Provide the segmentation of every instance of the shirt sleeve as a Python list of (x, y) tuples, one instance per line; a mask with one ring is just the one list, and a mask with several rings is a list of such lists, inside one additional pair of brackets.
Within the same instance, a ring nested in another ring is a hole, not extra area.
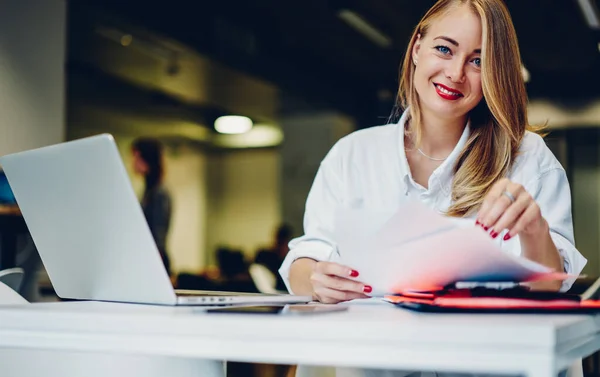
[(291, 265), (298, 258), (309, 258), (319, 261), (333, 261), (339, 258), (337, 247), (333, 239), (335, 209), (342, 201), (344, 187), (340, 176), (339, 167), (335, 165), (332, 151), (321, 163), (307, 198), (304, 217), (304, 235), (291, 241), (289, 245), (290, 249), (279, 270), (288, 292), (292, 293), (289, 280), (289, 273)]
[(576, 278), (582, 271), (588, 260), (575, 248), (571, 203), (571, 194), (569, 185), (565, 171), (561, 168), (554, 168), (541, 174), (532, 183), (532, 190), (529, 191), (540, 207), (542, 215), (548, 223), (551, 237), (555, 244), (564, 261), (564, 272), (574, 276), (563, 282), (560, 290), (564, 292), (570, 289)]

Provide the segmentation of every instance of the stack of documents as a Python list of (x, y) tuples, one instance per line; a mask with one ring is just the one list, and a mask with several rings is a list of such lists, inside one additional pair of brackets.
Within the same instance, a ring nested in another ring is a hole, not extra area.
[(410, 291), (434, 291), (458, 282), (521, 282), (539, 280), (566, 279), (568, 275), (556, 272), (549, 268), (521, 257), (502, 251), (497, 243), (480, 227), (473, 225), (469, 219), (469, 226), (461, 226), (457, 222), (438, 213), (418, 202), (411, 202), (399, 208), (391, 217), (388, 213), (349, 209), (341, 209), (336, 213), (335, 224), (335, 234), (342, 263), (360, 272), (359, 280), (373, 287), (373, 295), (379, 296)]

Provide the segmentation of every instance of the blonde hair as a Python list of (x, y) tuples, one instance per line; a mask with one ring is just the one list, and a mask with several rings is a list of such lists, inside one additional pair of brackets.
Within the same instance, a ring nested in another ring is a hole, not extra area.
[(469, 114), (471, 131), (470, 136), (455, 165), (451, 196), (452, 204), (446, 214), (455, 217), (463, 217), (469, 215), (479, 207), (491, 186), (509, 172), (513, 164), (526, 129), (533, 129), (527, 122), (527, 96), (524, 81), (521, 75), (521, 60), (516, 33), (509, 13), (502, 0), (439, 0), (425, 15), (416, 27), (412, 36), (403, 62), (398, 97), (398, 106), (404, 109), (409, 108), (409, 132), (413, 135), (415, 144), (419, 145), (421, 137), (421, 118), (418, 95), (413, 85), (414, 66), (412, 62), (412, 51), (419, 35), (424, 37), (433, 21), (457, 6), (468, 5), (481, 20), (483, 33), (482, 42), (481, 74), (483, 99)]

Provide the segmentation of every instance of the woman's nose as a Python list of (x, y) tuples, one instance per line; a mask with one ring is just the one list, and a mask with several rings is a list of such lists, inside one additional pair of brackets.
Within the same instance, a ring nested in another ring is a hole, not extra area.
[(446, 77), (454, 83), (463, 83), (465, 79), (464, 68), (464, 63), (462, 59), (453, 59), (450, 64), (446, 71)]

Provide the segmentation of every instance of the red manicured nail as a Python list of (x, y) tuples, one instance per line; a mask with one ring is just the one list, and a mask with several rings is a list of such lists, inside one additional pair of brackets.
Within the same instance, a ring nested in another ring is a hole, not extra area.
[(490, 235), (492, 238), (496, 238), (497, 237), (499, 233), (498, 233), (494, 231), (493, 230), (490, 234)]
[(365, 285), (363, 288), (363, 292), (366, 293), (371, 293), (372, 291), (372, 287), (368, 285)]
[(358, 277), (359, 275), (358, 271), (354, 270), (350, 270), (349, 276), (350, 275), (352, 277)]
[(503, 238), (504, 241), (508, 241), (511, 237), (511, 236), (508, 232)]
[(489, 227), (488, 226), (484, 226), (482, 225), (485, 231), (488, 231), (489, 229)]
[(480, 225), (482, 224), (478, 221), (480, 220), (476, 220), (475, 225)]

